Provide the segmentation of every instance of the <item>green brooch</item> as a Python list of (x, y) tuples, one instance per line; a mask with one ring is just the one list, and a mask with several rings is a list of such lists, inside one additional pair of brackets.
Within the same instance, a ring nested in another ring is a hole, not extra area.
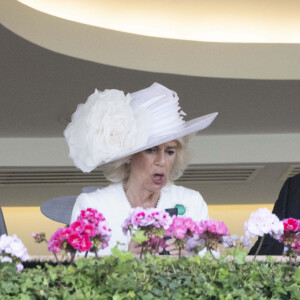
[(184, 205), (180, 204), (176, 204), (174, 207), (175, 209), (176, 207), (178, 211), (178, 215), (184, 215), (186, 211), (186, 207), (185, 209)]

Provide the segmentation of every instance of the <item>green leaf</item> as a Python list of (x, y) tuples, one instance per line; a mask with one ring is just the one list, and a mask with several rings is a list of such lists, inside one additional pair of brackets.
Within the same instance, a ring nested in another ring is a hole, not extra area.
[(132, 239), (134, 241), (135, 241), (140, 244), (148, 240), (148, 238), (145, 234), (145, 231), (143, 230), (138, 230), (140, 231), (136, 231)]
[(20, 295), (20, 298), (18, 299), (23, 300), (29, 300), (32, 298), (28, 295), (25, 295), (24, 294)]
[(271, 256), (266, 256), (266, 258), (269, 264), (270, 263), (271, 264), (275, 262), (275, 258)]
[(247, 251), (243, 249), (235, 248), (233, 252), (232, 253), (234, 259), (237, 264), (240, 265), (245, 264), (245, 259), (247, 255)]
[(206, 251), (204, 255), (204, 258), (207, 259), (213, 259), (214, 258), (213, 254), (209, 251)]
[(131, 298), (135, 298), (135, 294), (134, 291), (129, 291), (127, 294), (127, 296)]
[(53, 266), (49, 265), (44, 268), (25, 269), (20, 273), (16, 273), (16, 267), (12, 268), (7, 264), (0, 264), (0, 300), (21, 299), (40, 299), (59, 300), (85, 299), (102, 300), (111, 299), (120, 300), (141, 299), (145, 300), (160, 299), (188, 300), (197, 299), (203, 300), (208, 299), (217, 299), (224, 300), (239, 299), (243, 300), (258, 299), (264, 300), (271, 299), (293, 299), (300, 300), (299, 294), (300, 278), (300, 267), (278, 262), (273, 263), (256, 261), (244, 263), (244, 253), (240, 251), (235, 252), (236, 258), (230, 261), (212, 259), (211, 254), (207, 254), (208, 258), (192, 257), (178, 259), (173, 257), (156, 257), (147, 253), (144, 259), (134, 259), (131, 253), (123, 252), (116, 247), (113, 251), (115, 256), (108, 256), (76, 260), (76, 264), (71, 266), (65, 265)]
[(220, 267), (218, 274), (219, 274), (219, 278), (224, 279), (226, 279), (229, 275), (229, 271), (227, 269), (221, 268)]
[(300, 265), (296, 270), (293, 276), (292, 277), (295, 282), (299, 284), (300, 284)]
[(51, 282), (52, 280), (54, 283), (57, 278), (57, 272), (54, 270), (56, 269), (53, 269), (49, 270), (49, 274), (48, 272)]
[(111, 251), (113, 255), (115, 255), (120, 261), (121, 262), (125, 262), (129, 260), (132, 260), (133, 258), (133, 254), (130, 252), (121, 251), (120, 248), (119, 250), (117, 244)]

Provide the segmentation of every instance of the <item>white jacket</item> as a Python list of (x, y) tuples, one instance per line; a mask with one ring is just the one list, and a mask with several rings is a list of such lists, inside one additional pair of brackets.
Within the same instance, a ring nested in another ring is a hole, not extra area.
[[(112, 230), (112, 235), (107, 248), (100, 250), (99, 255), (111, 255), (111, 249), (119, 242), (124, 244), (123, 249), (128, 250), (129, 237), (124, 235), (122, 229), (122, 225), (124, 221), (128, 216), (132, 208), (129, 203), (124, 192), (122, 183), (116, 183), (90, 193), (83, 193), (79, 195), (75, 203), (72, 214), (71, 223), (75, 221), (80, 213), (80, 211), (88, 208), (92, 208), (96, 209), (103, 214)], [(162, 188), (159, 201), (158, 200), (157, 208), (162, 210), (175, 207), (176, 204), (180, 204), (184, 206), (186, 210), (184, 216), (189, 217), (196, 221), (205, 220), (209, 218), (208, 213), (208, 209), (206, 204), (199, 192), (180, 186), (170, 184)]]

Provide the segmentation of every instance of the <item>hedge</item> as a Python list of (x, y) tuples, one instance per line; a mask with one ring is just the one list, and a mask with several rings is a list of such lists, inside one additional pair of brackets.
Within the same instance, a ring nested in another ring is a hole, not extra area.
[(238, 260), (228, 261), (227, 257), (222, 257), (218, 260), (211, 257), (200, 258), (199, 256), (187, 258), (155, 257), (149, 255), (143, 260), (133, 258), (131, 254), (125, 252), (117, 255), (98, 258), (78, 259), (74, 265), (60, 265), (54, 266), (46, 263), (44, 266), (38, 265), (34, 268), (25, 268), (21, 273), (17, 274), (15, 265), (8, 263), (0, 263), (0, 299), (46, 299), (50, 300), (61, 299), (111, 299), (115, 300), (128, 299), (246, 299), (300, 299), (300, 266), (278, 263), (270, 258), (265, 262), (245, 262)]

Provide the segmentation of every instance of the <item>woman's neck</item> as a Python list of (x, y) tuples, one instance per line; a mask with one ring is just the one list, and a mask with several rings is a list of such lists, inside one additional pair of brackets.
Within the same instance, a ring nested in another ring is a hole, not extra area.
[(141, 185), (137, 184), (132, 184), (129, 179), (128, 181), (123, 183), (123, 186), (125, 194), (132, 208), (138, 207), (147, 208), (156, 207), (159, 200), (160, 195), (160, 191), (153, 192), (146, 189)]

